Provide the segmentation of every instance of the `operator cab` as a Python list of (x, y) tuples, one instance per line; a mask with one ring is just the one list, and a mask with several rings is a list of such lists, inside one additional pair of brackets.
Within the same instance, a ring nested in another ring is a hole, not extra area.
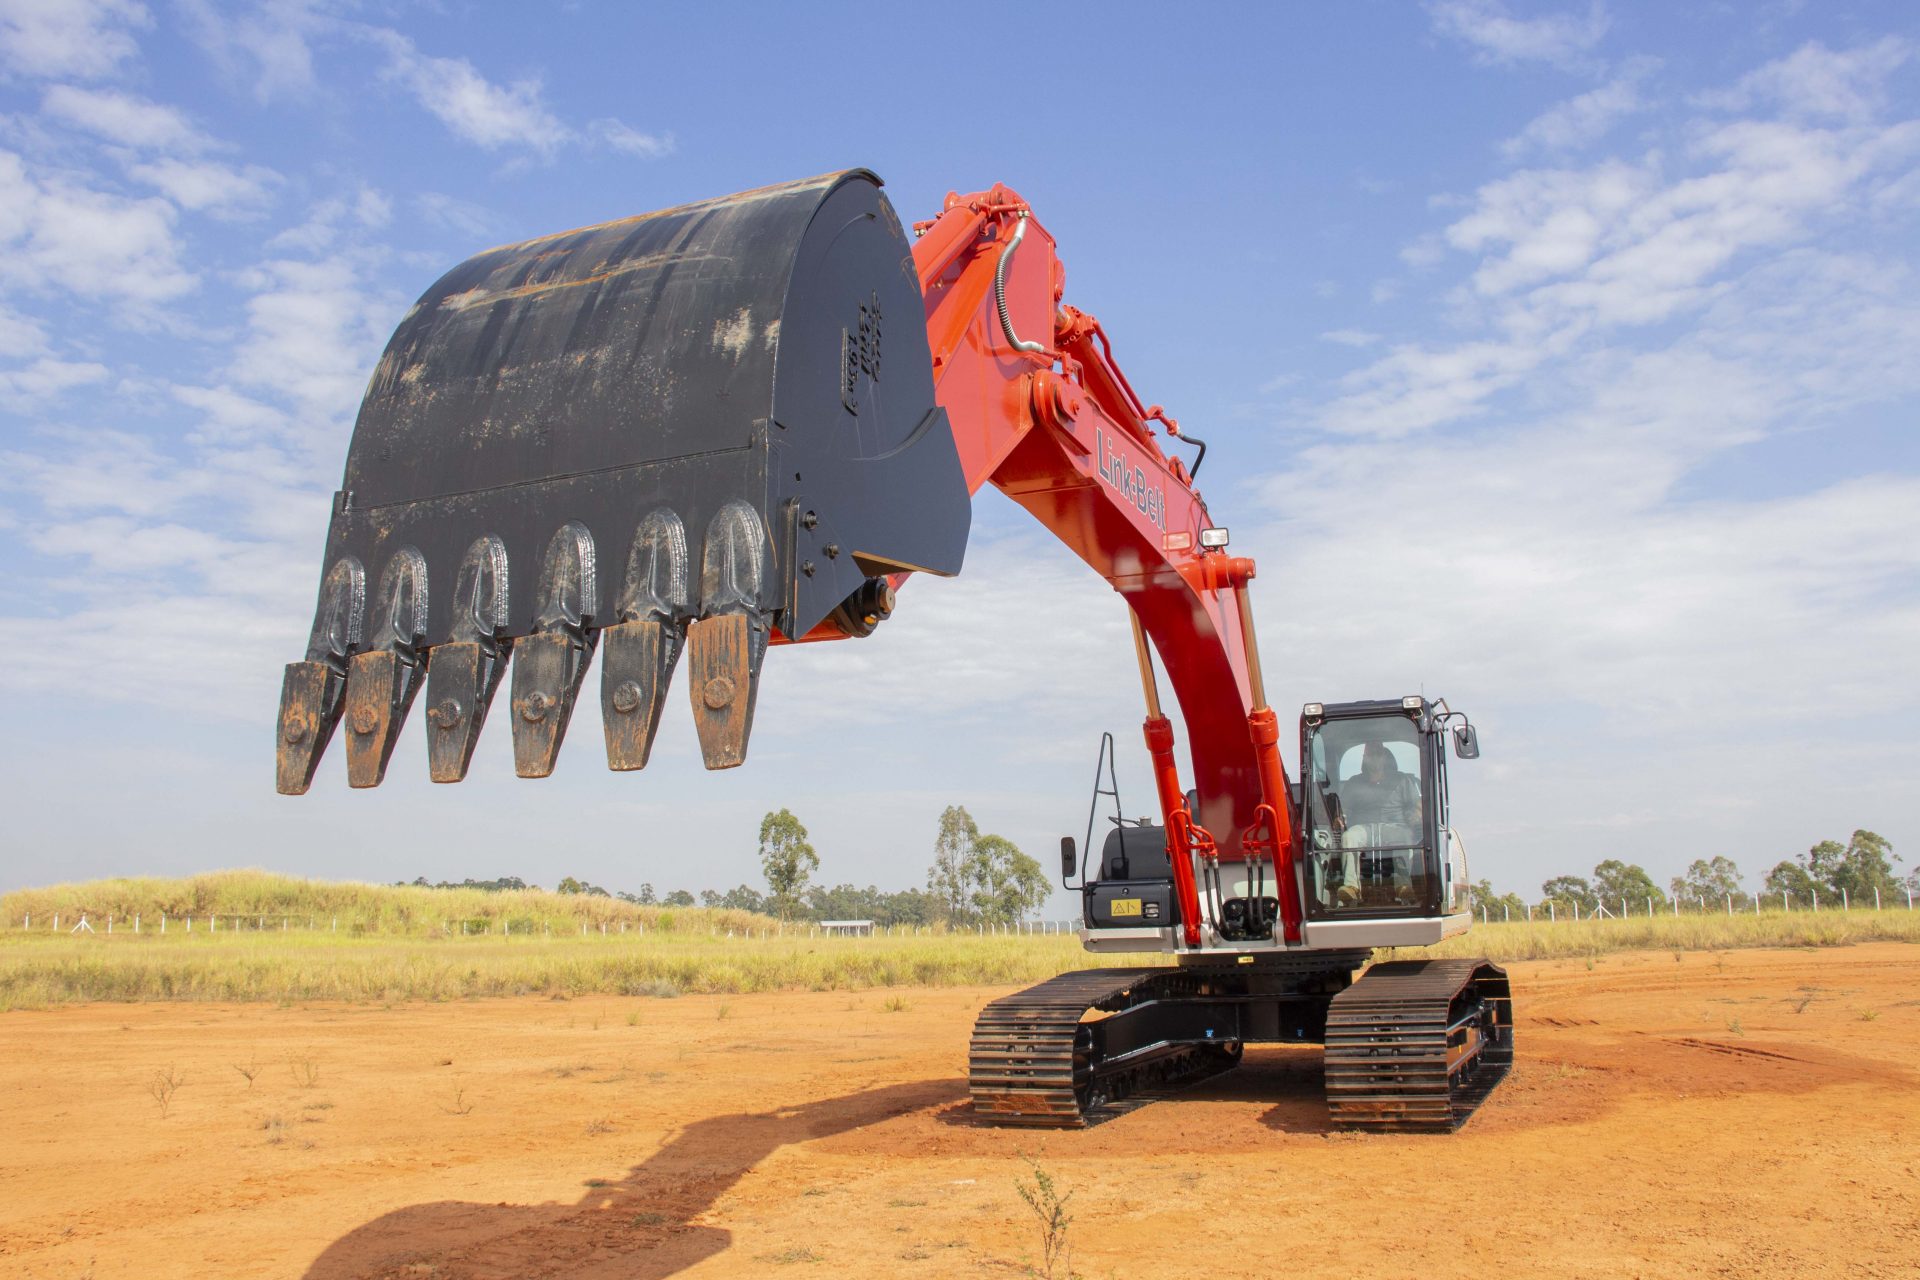
[[(1464, 849), (1450, 822), (1445, 746), (1450, 735), (1460, 759), (1478, 758), (1477, 734), (1463, 713), (1416, 695), (1399, 699), (1305, 705), (1300, 722), (1301, 776), (1293, 795), (1298, 831), (1295, 871), (1302, 905), (1305, 947), (1319, 949), (1425, 945), (1463, 931), (1470, 923), (1469, 883)], [(1086, 945), (1094, 950), (1173, 949), (1179, 910), (1165, 828), (1154, 822), (1123, 817), (1112, 767), (1112, 736), (1104, 735), (1084, 847), (1062, 838), (1062, 883), (1081, 892)], [(1288, 945), (1276, 937), (1280, 906), (1268, 861), (1229, 859), (1210, 889), (1204, 867), (1194, 867), (1201, 913), (1217, 944)], [(1092, 857), (1102, 797), (1113, 801), (1097, 860)], [(1198, 812), (1198, 796), (1188, 793), (1187, 812)]]
[(1397, 700), (1307, 704), (1301, 716), (1303, 903), (1310, 934), (1346, 936), (1350, 929), (1325, 926), (1364, 921), (1406, 921), (1407, 942), (1432, 941), (1463, 928), (1470, 902), (1464, 851), (1449, 822), (1445, 734), (1451, 721), (1457, 755), (1477, 758), (1477, 736), (1462, 714), (1416, 695)]

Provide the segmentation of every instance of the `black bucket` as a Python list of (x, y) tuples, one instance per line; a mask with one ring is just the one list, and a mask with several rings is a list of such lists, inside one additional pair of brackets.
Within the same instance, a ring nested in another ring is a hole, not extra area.
[(463, 775), (492, 692), (515, 645), (514, 718), (517, 766), (529, 777), (549, 773), (587, 665), (604, 635), (608, 758), (616, 769), (642, 765), (684, 635), (695, 656), (694, 706), (710, 768), (743, 759), (760, 662), (773, 633), (796, 640), (822, 626), (863, 635), (890, 574), (960, 570), (971, 504), (945, 413), (935, 404), (922, 298), (905, 234), (872, 173), (857, 169), (555, 235), (477, 254), (430, 287), (394, 333), (363, 400), (328, 535), (322, 587), (307, 661), (289, 665), (279, 728), (279, 790), (304, 792), (334, 724), (345, 711), (353, 785), (377, 784), (425, 669), (434, 777), (447, 782)]

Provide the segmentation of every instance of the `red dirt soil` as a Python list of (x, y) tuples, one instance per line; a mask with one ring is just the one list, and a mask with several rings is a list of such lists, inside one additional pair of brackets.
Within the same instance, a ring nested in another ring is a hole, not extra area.
[[(514, 999), (406, 1006), (102, 1005), (0, 1014), (0, 1275), (28, 1277), (699, 1277), (870, 1273), (911, 1276), (1025, 1275), (1040, 1262), (1039, 1229), (1013, 1190), (1028, 1154), (1071, 1192), (1071, 1269), (1082, 1277), (1217, 1276), (1920, 1276), (1920, 948), (1878, 943), (1836, 950), (1633, 955), (1516, 965), (1517, 1070), (1465, 1130), (1451, 1137), (1357, 1137), (1327, 1130), (1314, 1049), (1251, 1049), (1240, 1070), (1086, 1132), (1033, 1133), (973, 1127), (965, 1101), (964, 1060), (972, 1016), (999, 988), (639, 999)], [(169, 1066), (182, 1081), (164, 1118), (149, 1083)]]

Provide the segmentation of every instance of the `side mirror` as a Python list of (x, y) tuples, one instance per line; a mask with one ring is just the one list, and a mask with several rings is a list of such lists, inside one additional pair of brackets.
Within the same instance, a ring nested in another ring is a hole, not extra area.
[(1070, 836), (1062, 836), (1060, 845), (1061, 863), (1061, 871), (1063, 883), (1074, 875), (1078, 868), (1078, 859), (1075, 840)]
[(1475, 728), (1470, 724), (1463, 724), (1456, 727), (1453, 731), (1455, 750), (1457, 758), (1470, 760), (1479, 758), (1480, 752)]

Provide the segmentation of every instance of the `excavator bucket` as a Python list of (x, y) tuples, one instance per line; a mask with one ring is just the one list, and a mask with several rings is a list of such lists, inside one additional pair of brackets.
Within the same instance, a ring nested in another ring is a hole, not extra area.
[(772, 641), (866, 634), (891, 608), (898, 574), (959, 572), (970, 521), (970, 496), (944, 412), (935, 404), (922, 296), (904, 233), (874, 174), (856, 169), (577, 230), (479, 253), (436, 282), (404, 318), (369, 382), (334, 505), (307, 656), (285, 669), (277, 746), (277, 790), (304, 793), (339, 721), (346, 721), (349, 784), (378, 785), (412, 706), (424, 689), (431, 777), (445, 783), (464, 777), (494, 696), (511, 663), (510, 719), (517, 773), (532, 778), (550, 774), (597, 650), (608, 765), (618, 771), (644, 767), (683, 649), (705, 765), (723, 769), (744, 761), (764, 654)]

